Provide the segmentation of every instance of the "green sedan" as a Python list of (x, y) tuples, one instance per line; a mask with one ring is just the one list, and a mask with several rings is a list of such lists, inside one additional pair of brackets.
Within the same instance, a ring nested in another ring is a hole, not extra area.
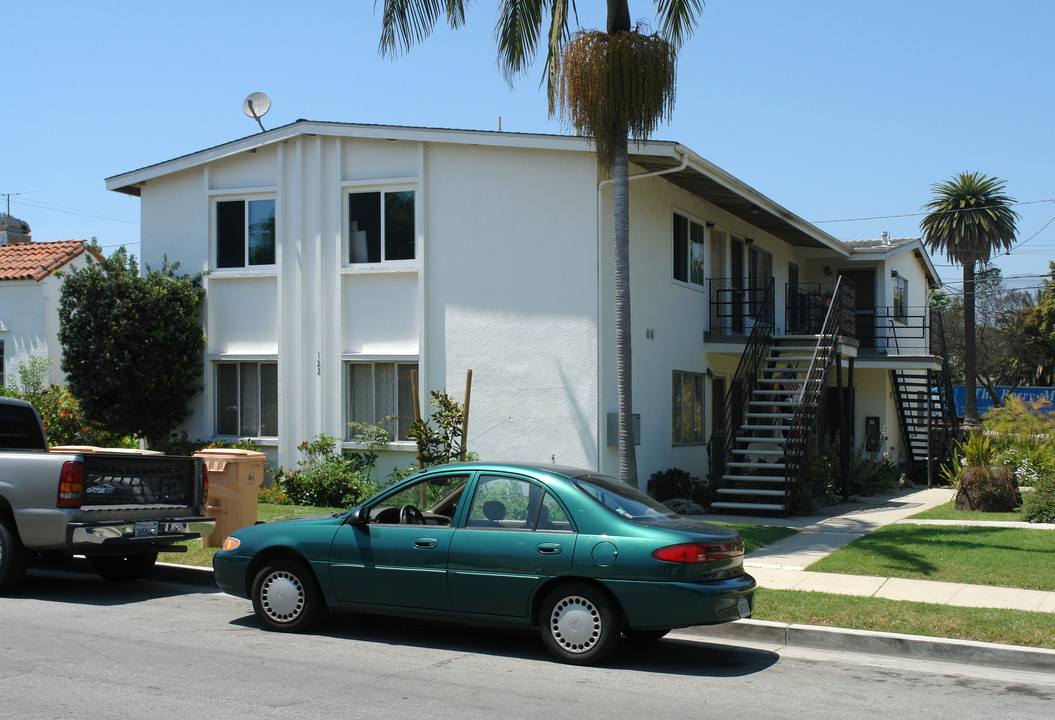
[(227, 593), (251, 599), (257, 616), (266, 627), (282, 631), (305, 631), (325, 608), (536, 626), (546, 646), (561, 661), (578, 664), (597, 663), (614, 650), (621, 636), (634, 640), (658, 639), (673, 628), (730, 621), (751, 616), (755, 580), (743, 571), (743, 541), (734, 530), (681, 517), (645, 494), (610, 477), (585, 470), (549, 465), (459, 463), (423, 470), (345, 513), (255, 525), (234, 532), (214, 558), (215, 581)]

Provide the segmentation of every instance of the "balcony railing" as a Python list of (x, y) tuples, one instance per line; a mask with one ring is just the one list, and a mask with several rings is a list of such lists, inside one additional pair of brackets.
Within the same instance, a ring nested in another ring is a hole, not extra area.
[(709, 331), (710, 335), (733, 336), (749, 336), (758, 320), (772, 326), (774, 322), (774, 278), (710, 278), (709, 282), (710, 318)]
[(931, 331), (934, 311), (927, 307), (913, 306), (877, 307), (874, 311), (857, 311), (857, 337), (860, 344), (859, 353), (863, 355), (939, 355)]

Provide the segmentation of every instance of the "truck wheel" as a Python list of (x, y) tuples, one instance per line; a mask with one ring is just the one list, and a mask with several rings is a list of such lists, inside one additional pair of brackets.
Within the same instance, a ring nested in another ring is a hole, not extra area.
[(96, 572), (106, 580), (114, 582), (124, 582), (137, 580), (143, 577), (153, 568), (157, 558), (157, 552), (148, 552), (124, 556), (97, 556), (88, 558)]
[(5, 593), (16, 586), (24, 575), (26, 569), (28, 554), (22, 544), (13, 520), (6, 516), (0, 515), (0, 593)]
[(256, 615), (269, 629), (286, 632), (301, 632), (309, 628), (320, 612), (323, 603), (313, 572), (302, 563), (294, 560), (277, 560), (268, 564), (256, 575), (252, 590), (252, 601)]
[(571, 583), (559, 586), (549, 593), (541, 606), (539, 622), (542, 639), (548, 650), (561, 661), (569, 664), (588, 665), (600, 662), (614, 650), (619, 639), (621, 622), (617, 618), (619, 610), (602, 592), (585, 583)]

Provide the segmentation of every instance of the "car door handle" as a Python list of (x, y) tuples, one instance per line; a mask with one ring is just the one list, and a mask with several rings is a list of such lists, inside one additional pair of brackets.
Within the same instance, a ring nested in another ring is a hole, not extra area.
[(426, 538), (417, 538), (412, 542), (415, 549), (432, 549), (437, 547), (438, 543), (437, 539), (433, 538)]
[(556, 555), (562, 553), (562, 547), (560, 544), (552, 543), (543, 543), (536, 546), (537, 551), (541, 554), (548, 555)]

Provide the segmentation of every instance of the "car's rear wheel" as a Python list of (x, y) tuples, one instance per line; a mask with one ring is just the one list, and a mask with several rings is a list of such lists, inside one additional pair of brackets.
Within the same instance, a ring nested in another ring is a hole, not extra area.
[(138, 580), (146, 575), (154, 566), (157, 559), (157, 552), (147, 552), (123, 556), (97, 556), (89, 558), (90, 562), (97, 573), (105, 579), (114, 582), (125, 582)]
[(539, 620), (541, 636), (548, 650), (562, 662), (584, 665), (600, 662), (615, 649), (620, 633), (617, 607), (602, 591), (584, 583), (570, 583), (557, 587), (547, 595), (541, 606)]
[(25, 574), (28, 558), (28, 554), (22, 544), (13, 520), (0, 514), (0, 593), (4, 593), (15, 587)]
[(657, 641), (667, 635), (671, 629), (655, 629), (639, 630), (626, 628), (621, 632), (627, 639), (633, 642), (652, 642)]
[(309, 628), (315, 621), (322, 607), (321, 595), (311, 570), (299, 561), (283, 559), (267, 564), (257, 575), (253, 584), (252, 597), (255, 614), (270, 629), (286, 632), (301, 632)]

